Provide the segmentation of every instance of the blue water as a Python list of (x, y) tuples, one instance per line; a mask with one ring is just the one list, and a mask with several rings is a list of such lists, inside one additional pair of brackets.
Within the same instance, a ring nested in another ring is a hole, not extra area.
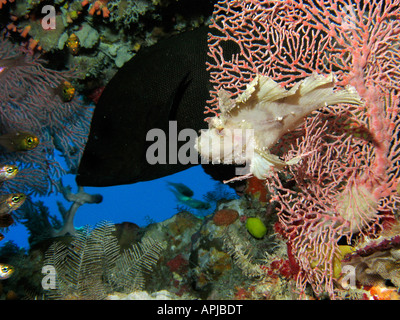
[[(193, 198), (203, 200), (204, 195), (215, 188), (216, 181), (211, 179), (208, 175), (204, 173), (203, 168), (199, 165), (170, 176), (151, 181), (135, 183), (135, 184), (110, 187), (86, 187), (85, 191), (89, 193), (98, 193), (103, 195), (103, 201), (99, 204), (85, 204), (79, 208), (75, 217), (74, 224), (76, 228), (86, 225), (94, 226), (98, 222), (104, 220), (110, 221), (116, 223), (127, 221), (135, 223), (141, 226), (147, 225), (146, 216), (156, 222), (163, 221), (171, 217), (178, 212), (176, 208), (178, 204), (173, 194), (168, 190), (166, 181), (177, 182), (185, 184), (195, 192)], [(24, 225), (20, 224), (9, 227), (9, 232), (4, 233), (5, 238), (0, 245), (4, 244), (5, 241), (11, 240), (21, 247), (28, 248), (28, 232)], [(56, 203), (56, 201), (62, 201), (67, 209), (72, 205), (64, 199), (61, 195), (44, 198), (40, 198), (50, 209), (50, 215), (58, 214), (61, 220)], [(74, 180), (76, 176), (70, 175), (63, 178), (64, 185), (71, 185), (73, 193), (78, 191)]]

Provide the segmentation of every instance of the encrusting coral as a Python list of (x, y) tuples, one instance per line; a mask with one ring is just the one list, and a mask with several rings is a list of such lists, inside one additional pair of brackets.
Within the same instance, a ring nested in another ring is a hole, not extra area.
[(213, 218), (213, 222), (218, 226), (227, 226), (233, 223), (238, 219), (239, 215), (239, 214), (236, 210), (230, 209), (222, 209), (215, 212)]

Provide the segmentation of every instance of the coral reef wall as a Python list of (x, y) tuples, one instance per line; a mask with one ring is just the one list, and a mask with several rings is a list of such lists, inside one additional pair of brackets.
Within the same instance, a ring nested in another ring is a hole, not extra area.
[[(79, 89), (84, 89), (89, 92), (104, 86), (116, 71), (142, 47), (149, 46), (155, 43), (160, 39), (169, 35), (194, 28), (207, 23), (212, 11), (212, 2), (204, 0), (189, 1), (185, 0), (74, 0), (32, 1), (15, 0), (9, 1), (0, 8), (0, 23), (10, 34), (19, 38), (29, 49), (55, 55), (59, 63), (78, 71), (79, 77), (86, 80)], [(54, 10), (54, 29), (43, 30), (42, 22), (50, 23), (43, 12), (43, 5), (51, 6)], [(76, 39), (75, 44), (71, 47), (71, 39)], [(99, 93), (93, 92), (95, 96)]]

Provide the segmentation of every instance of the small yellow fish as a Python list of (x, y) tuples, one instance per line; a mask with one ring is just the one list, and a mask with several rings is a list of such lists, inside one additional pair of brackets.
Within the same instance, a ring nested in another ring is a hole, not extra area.
[(1, 242), (4, 238), (4, 235), (0, 233), (0, 240)]
[(13, 194), (1, 195), (0, 198), (0, 216), (10, 213), (12, 211), (16, 210), (24, 203), (26, 199), (26, 195), (22, 193), (11, 193)]
[(13, 273), (15, 268), (9, 265), (0, 263), (0, 280), (4, 280), (9, 278)]
[(39, 138), (35, 135), (31, 133), (23, 132), (17, 132), (13, 133), (4, 134), (0, 136), (0, 145), (7, 149), (7, 150), (11, 152), (20, 151), (26, 151), (31, 150), (37, 147), (39, 143)]
[(75, 89), (73, 85), (68, 81), (63, 81), (56, 89), (57, 94), (59, 95), (63, 102), (67, 102), (71, 101), (74, 97), (75, 93)]
[(12, 179), (13, 178), (17, 175), (18, 171), (18, 167), (15, 165), (11, 165), (5, 164), (7, 165), (0, 166), (0, 182), (1, 182)]
[(75, 33), (71, 34), (65, 44), (69, 51), (72, 55), (77, 55), (79, 52), (80, 46), (80, 42), (78, 37), (74, 34)]

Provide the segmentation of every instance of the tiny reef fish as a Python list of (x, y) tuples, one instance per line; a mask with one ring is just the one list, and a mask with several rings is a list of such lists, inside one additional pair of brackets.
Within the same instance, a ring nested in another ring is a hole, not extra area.
[(188, 197), (192, 197), (194, 194), (194, 193), (190, 188), (185, 185), (181, 183), (167, 182), (167, 184), (175, 188), (179, 193)]
[(4, 280), (9, 278), (13, 273), (15, 268), (9, 265), (0, 263), (0, 280)]
[(187, 187), (183, 184), (179, 183), (172, 183), (168, 182), (168, 184), (174, 187), (176, 189), (170, 188), (169, 189), (175, 196), (178, 201), (179, 202), (194, 209), (202, 210), (206, 210), (210, 208), (210, 207), (209, 203), (208, 203), (198, 200), (192, 198), (191, 195), (193, 195), (193, 191)]
[(26, 151), (31, 150), (37, 147), (39, 143), (39, 138), (35, 135), (31, 133), (25, 132), (17, 132), (11, 133), (4, 134), (0, 136), (0, 145), (6, 149), (11, 152), (22, 151)]
[(13, 178), (17, 175), (18, 171), (18, 167), (16, 165), (12, 165), (6, 164), (1, 166), (0, 167), (0, 182), (1, 182), (12, 179)]
[(74, 98), (75, 94), (75, 87), (68, 81), (66, 80), (62, 82), (58, 87), (54, 88), (54, 92), (60, 97), (63, 102), (68, 102), (72, 100)]
[(0, 198), (0, 216), (2, 216), (11, 212), (18, 209), (25, 201), (27, 196), (23, 193), (13, 193), (11, 194), (1, 195)]

